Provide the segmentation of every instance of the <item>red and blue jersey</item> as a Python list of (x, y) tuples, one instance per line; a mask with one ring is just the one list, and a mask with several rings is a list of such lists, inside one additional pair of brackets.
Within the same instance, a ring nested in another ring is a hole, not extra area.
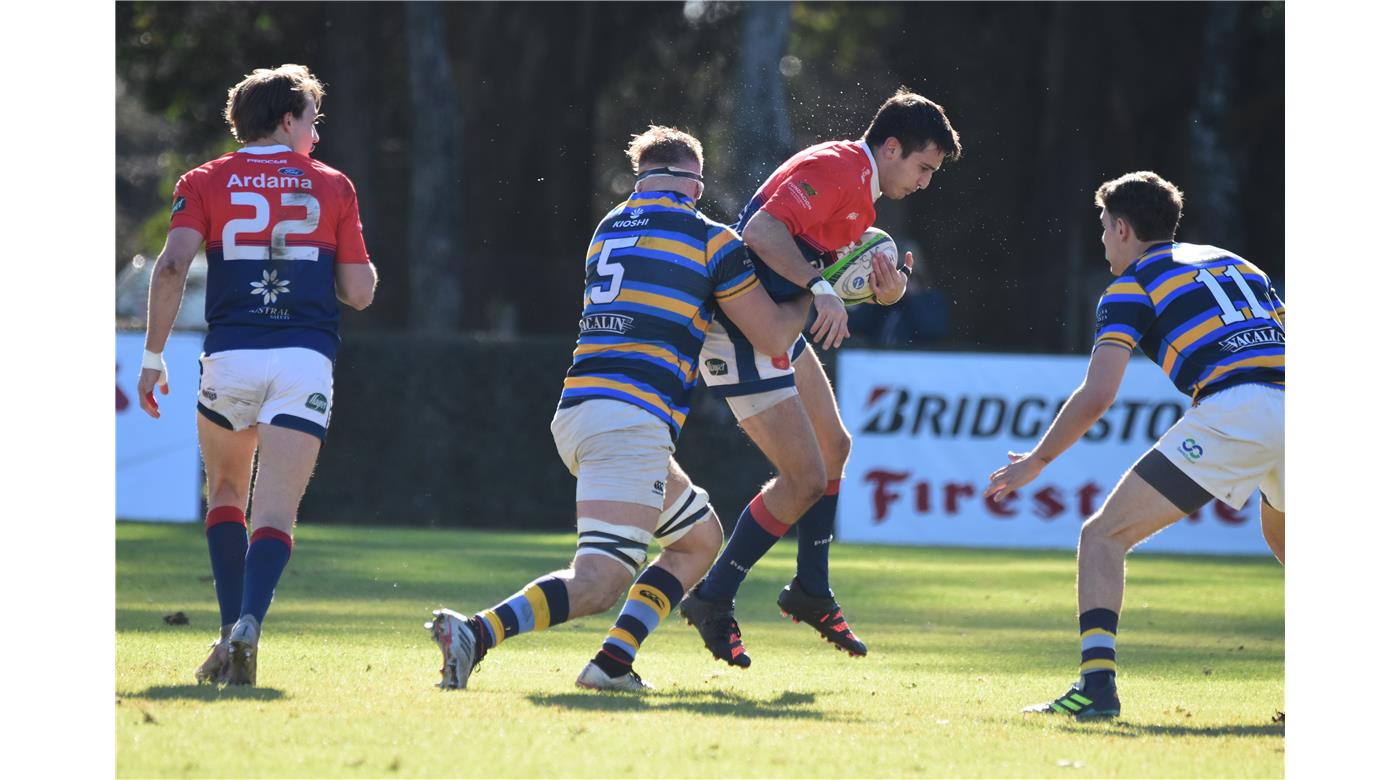
[(1284, 307), (1267, 276), (1260, 269), (1229, 251), (1210, 246), (1181, 243), (1158, 243), (1130, 265), (1102, 296), (1098, 304), (1095, 344), (1139, 348), (1163, 369), (1176, 387), (1195, 401), (1227, 387), (1249, 383), (1284, 387), (1285, 362)]
[[(877, 166), (864, 140), (828, 142), (807, 148), (790, 158), (767, 179), (742, 211), (734, 229), (741, 233), (754, 214), (762, 210), (785, 225), (806, 259), (818, 270), (834, 262), (841, 251), (855, 243), (874, 223), (876, 216), (874, 202), (880, 195)], [(752, 254), (756, 274), (775, 301), (789, 300), (804, 292), (803, 288), (772, 271), (757, 254)]]
[(585, 287), (579, 337), (559, 405), (563, 409), (590, 399), (612, 399), (636, 405), (666, 422), (677, 438), (689, 410), (690, 395), (698, 380), (697, 363), (704, 338), (719, 301), (741, 296), (759, 288), (746, 249), (736, 232), (698, 212), (694, 200), (670, 191), (637, 192), (610, 212), (598, 226), (585, 258)]
[(182, 175), (175, 188), (170, 226), (194, 229), (204, 237), (208, 271), (205, 314), (209, 327), (203, 350), (209, 354), (225, 350), (300, 347), (310, 348), (334, 360), (340, 339), (338, 333), (339, 307), (335, 292), (335, 263), (368, 263), (354, 186), (343, 173), (281, 145), (243, 149), (220, 157)]

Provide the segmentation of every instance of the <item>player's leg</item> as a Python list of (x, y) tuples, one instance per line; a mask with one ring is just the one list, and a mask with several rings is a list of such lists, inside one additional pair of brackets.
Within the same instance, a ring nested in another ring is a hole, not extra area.
[(1265, 498), (1260, 505), (1261, 528), (1266, 542), (1280, 564), (1284, 564), (1284, 513), (1272, 507)]
[[(726, 545), (706, 575), (682, 601), (679, 609), (689, 623), (696, 627), (711, 655), (741, 669), (750, 665), (733, 612), (736, 593), (752, 567), (783, 537), (794, 522), (821, 496), (826, 480), (819, 448), (806, 412), (792, 388), (755, 395), (728, 398), (743, 429), (778, 470), (778, 476), (766, 484), (742, 511)], [(764, 397), (780, 392), (786, 397), (770, 407)]]
[(867, 647), (852, 631), (830, 588), (829, 575), (829, 552), (834, 541), (834, 530), (840, 483), (851, 448), (851, 437), (841, 419), (829, 381), (813, 350), (807, 348), (794, 363), (797, 390), (814, 429), (828, 479), (823, 495), (802, 517), (797, 524), (797, 574), (779, 595), (778, 604), (783, 613), (797, 622), (804, 622), (816, 629), (823, 638), (856, 657), (867, 655)]
[(435, 619), (426, 625), (443, 652), (442, 688), (462, 688), (485, 653), (513, 637), (609, 609), (643, 568), (664, 499), (668, 464), (673, 447), (669, 427), (650, 413), (632, 404), (609, 400), (590, 400), (558, 411), (551, 426), (561, 458), (578, 479), (576, 502), (579, 543), (570, 567), (539, 577), (510, 597), (469, 617), (446, 609), (435, 610)]
[(269, 424), (260, 424), (257, 429), (258, 443), (258, 462), (252, 497), (252, 531), (244, 564), (244, 584), (239, 619), (231, 633), (232, 657), (230, 682), (234, 684), (255, 684), (257, 649), (265, 619), (279, 581), (292, 552), (295, 520), (300, 501), (308, 484), (322, 443), (320, 437), (310, 432)]
[(283, 572), (292, 553), (293, 531), (300, 502), (308, 485), (326, 432), (333, 394), (332, 361), (320, 353), (300, 347), (245, 351), (239, 358), (245, 363), (243, 375), (257, 379), (260, 391), (248, 406), (256, 416), (258, 443), (257, 467), (252, 494), (251, 533), (245, 562), (240, 617), (231, 634), (231, 683), (255, 683), (257, 649), (266, 615)]
[[(1081, 528), (1077, 561), (1077, 577), (1081, 650), (1080, 679), (1068, 692), (1054, 700), (1025, 708), (1025, 712), (1056, 713), (1084, 718), (1117, 716), (1120, 710), (1116, 684), (1116, 638), (1124, 588), (1126, 555), (1135, 545), (1204, 505), (1211, 495), (1153, 449), (1120, 480), (1103, 505)], [(1167, 494), (1157, 486), (1171, 484)]]
[(195, 673), (197, 682), (218, 682), (226, 679), (229, 654), (228, 637), (240, 614), (244, 564), (248, 543), (245, 510), (248, 504), (253, 458), (257, 442), (256, 432), (251, 429), (234, 431), (215, 422), (204, 412), (197, 417), (197, 431), (208, 489), (208, 510), (205, 523), (206, 540), (220, 614), (220, 636), (212, 645), (210, 655)]
[(703, 488), (695, 487), (672, 457), (668, 467), (666, 502), (656, 527), (656, 538), (663, 548), (661, 555), (641, 573), (634, 583), (617, 619), (599, 651), (577, 680), (578, 685), (586, 688), (616, 690), (642, 690), (650, 687), (631, 668), (641, 645), (679, 603), (684, 593), (699, 580), (714, 560), (722, 541), (722, 532)]

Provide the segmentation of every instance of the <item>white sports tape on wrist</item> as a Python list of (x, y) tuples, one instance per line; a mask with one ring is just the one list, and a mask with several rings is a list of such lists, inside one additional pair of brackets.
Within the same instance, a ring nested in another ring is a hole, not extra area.
[(632, 569), (635, 576), (647, 559), (647, 549), (653, 537), (652, 533), (636, 527), (608, 523), (594, 518), (580, 517), (578, 521), (578, 556), (591, 555), (605, 555)]
[(664, 509), (660, 516), (655, 536), (657, 540), (663, 548), (668, 547), (686, 535), (692, 529), (707, 520), (713, 510), (708, 504), (709, 494), (702, 488), (692, 484), (674, 502)]
[(155, 353), (148, 350), (143, 350), (143, 355), (141, 367), (144, 369), (165, 370), (165, 365), (163, 359), (163, 353)]
[(829, 281), (824, 279), (813, 284), (809, 289), (814, 296), (819, 295), (826, 295), (837, 296), (837, 293)]

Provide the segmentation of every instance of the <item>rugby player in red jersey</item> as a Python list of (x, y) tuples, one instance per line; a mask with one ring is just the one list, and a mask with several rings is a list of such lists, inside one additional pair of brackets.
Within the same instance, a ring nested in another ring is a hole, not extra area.
[(1084, 382), (1071, 395), (1039, 443), (1030, 453), (1009, 453), (1010, 463), (992, 473), (984, 494), (998, 501), (1034, 480), (1045, 466), (1072, 446), (1113, 405), (1129, 359), (1137, 347), (1161, 367), (1178, 389), (1192, 398), (1192, 407), (1121, 479), (1100, 509), (1082, 525), (1077, 553), (1081, 651), (1080, 678), (1064, 696), (1025, 708), (1026, 712), (1062, 714), (1078, 718), (1115, 717), (1121, 712), (1116, 683), (1116, 637), (1124, 592), (1126, 556), (1134, 546), (1216, 498), (1239, 510), (1257, 488), (1263, 493), (1260, 511), (1263, 536), (1281, 564), (1284, 559), (1284, 306), (1263, 271), (1228, 250), (1174, 241), (1184, 202), (1180, 190), (1153, 172), (1141, 171), (1103, 183), (1096, 194), (1106, 258), (1116, 278), (1099, 300), (1095, 341)]
[[(284, 65), (276, 69), (257, 69), (229, 91), (224, 117), (243, 148), (188, 171), (176, 183), (169, 235), (152, 274), (144, 359), (138, 386), (140, 405), (152, 418), (161, 416), (154, 391), (169, 392), (162, 353), (180, 305), (189, 266), (203, 245), (209, 265), (205, 312), (208, 323), (198, 393), (198, 437), (208, 483), (207, 542), (221, 617), (221, 633), (196, 680), (254, 685), (261, 628), (278, 581), (291, 553), (293, 525), (331, 417), (333, 364), (339, 343), (337, 299), (360, 311), (370, 305), (378, 279), (363, 242), (355, 188), (344, 174), (311, 158), (324, 88), (304, 65)], [(255, 452), (259, 468), (249, 518), (245, 517)]]
[[(824, 370), (802, 336), (782, 355), (764, 354), (720, 313), (709, 328), (702, 357), (706, 385), (728, 402), (740, 425), (779, 471), (776, 479), (763, 487), (740, 516), (726, 548), (707, 575), (680, 604), (680, 610), (699, 631), (709, 652), (730, 664), (746, 668), (750, 663), (732, 610), (738, 587), (752, 567), (795, 522), (799, 545), (796, 576), (777, 599), (782, 612), (813, 627), (824, 638), (856, 656), (866, 655), (866, 646), (853, 634), (829, 586), (828, 563), (840, 483), (851, 445)], [(848, 334), (845, 305), (818, 271), (856, 241), (876, 221), (875, 201), (884, 196), (899, 200), (928, 187), (934, 173), (961, 154), (960, 140), (940, 105), (903, 88), (881, 106), (861, 140), (822, 143), (795, 154), (771, 175), (743, 210), (736, 226), (750, 251), (758, 277), (776, 302), (812, 292), (817, 315), (811, 333), (826, 348), (837, 347)], [(877, 259), (871, 279), (877, 302), (887, 306), (901, 299), (914, 256), (908, 252), (900, 270), (884, 257)]]

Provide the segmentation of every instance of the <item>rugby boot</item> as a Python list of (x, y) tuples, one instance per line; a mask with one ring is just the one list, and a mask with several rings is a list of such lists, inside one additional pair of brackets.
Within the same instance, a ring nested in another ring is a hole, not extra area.
[(713, 602), (700, 598), (693, 589), (681, 601), (678, 608), (689, 624), (697, 629), (706, 647), (716, 659), (723, 660), (731, 666), (747, 669), (751, 663), (741, 639), (741, 632), (734, 617), (734, 602)]
[(260, 635), (260, 623), (250, 614), (242, 616), (234, 625), (229, 636), (230, 656), (226, 681), (230, 685), (256, 685), (257, 654)]
[(840, 606), (832, 596), (816, 597), (806, 593), (795, 578), (779, 595), (777, 603), (783, 615), (792, 619), (794, 623), (805, 623), (816, 629), (822, 637), (853, 657), (864, 657), (868, 651), (866, 645), (851, 631)]
[(231, 655), (229, 640), (233, 624), (229, 624), (221, 627), (220, 638), (211, 644), (211, 651), (209, 656), (195, 672), (196, 683), (210, 682), (215, 684), (227, 682)]
[(1065, 694), (1051, 701), (1025, 707), (1023, 713), (1067, 715), (1078, 720), (1118, 717), (1120, 713), (1120, 703), (1116, 689), (1116, 684), (1112, 682), (1093, 688), (1088, 688), (1082, 677)]
[(443, 658), (440, 671), (441, 677), (438, 687), (442, 689), (462, 689), (466, 687), (469, 678), (486, 653), (484, 645), (480, 642), (475, 628), (471, 623), (471, 619), (450, 609), (443, 608), (433, 611), (434, 619), (423, 626), (430, 630), (432, 639), (440, 648)]
[(613, 690), (617, 691), (638, 692), (654, 690), (653, 686), (642, 679), (633, 669), (617, 677), (609, 677), (603, 669), (593, 662), (589, 662), (576, 680), (576, 685), (581, 688), (604, 691)]

